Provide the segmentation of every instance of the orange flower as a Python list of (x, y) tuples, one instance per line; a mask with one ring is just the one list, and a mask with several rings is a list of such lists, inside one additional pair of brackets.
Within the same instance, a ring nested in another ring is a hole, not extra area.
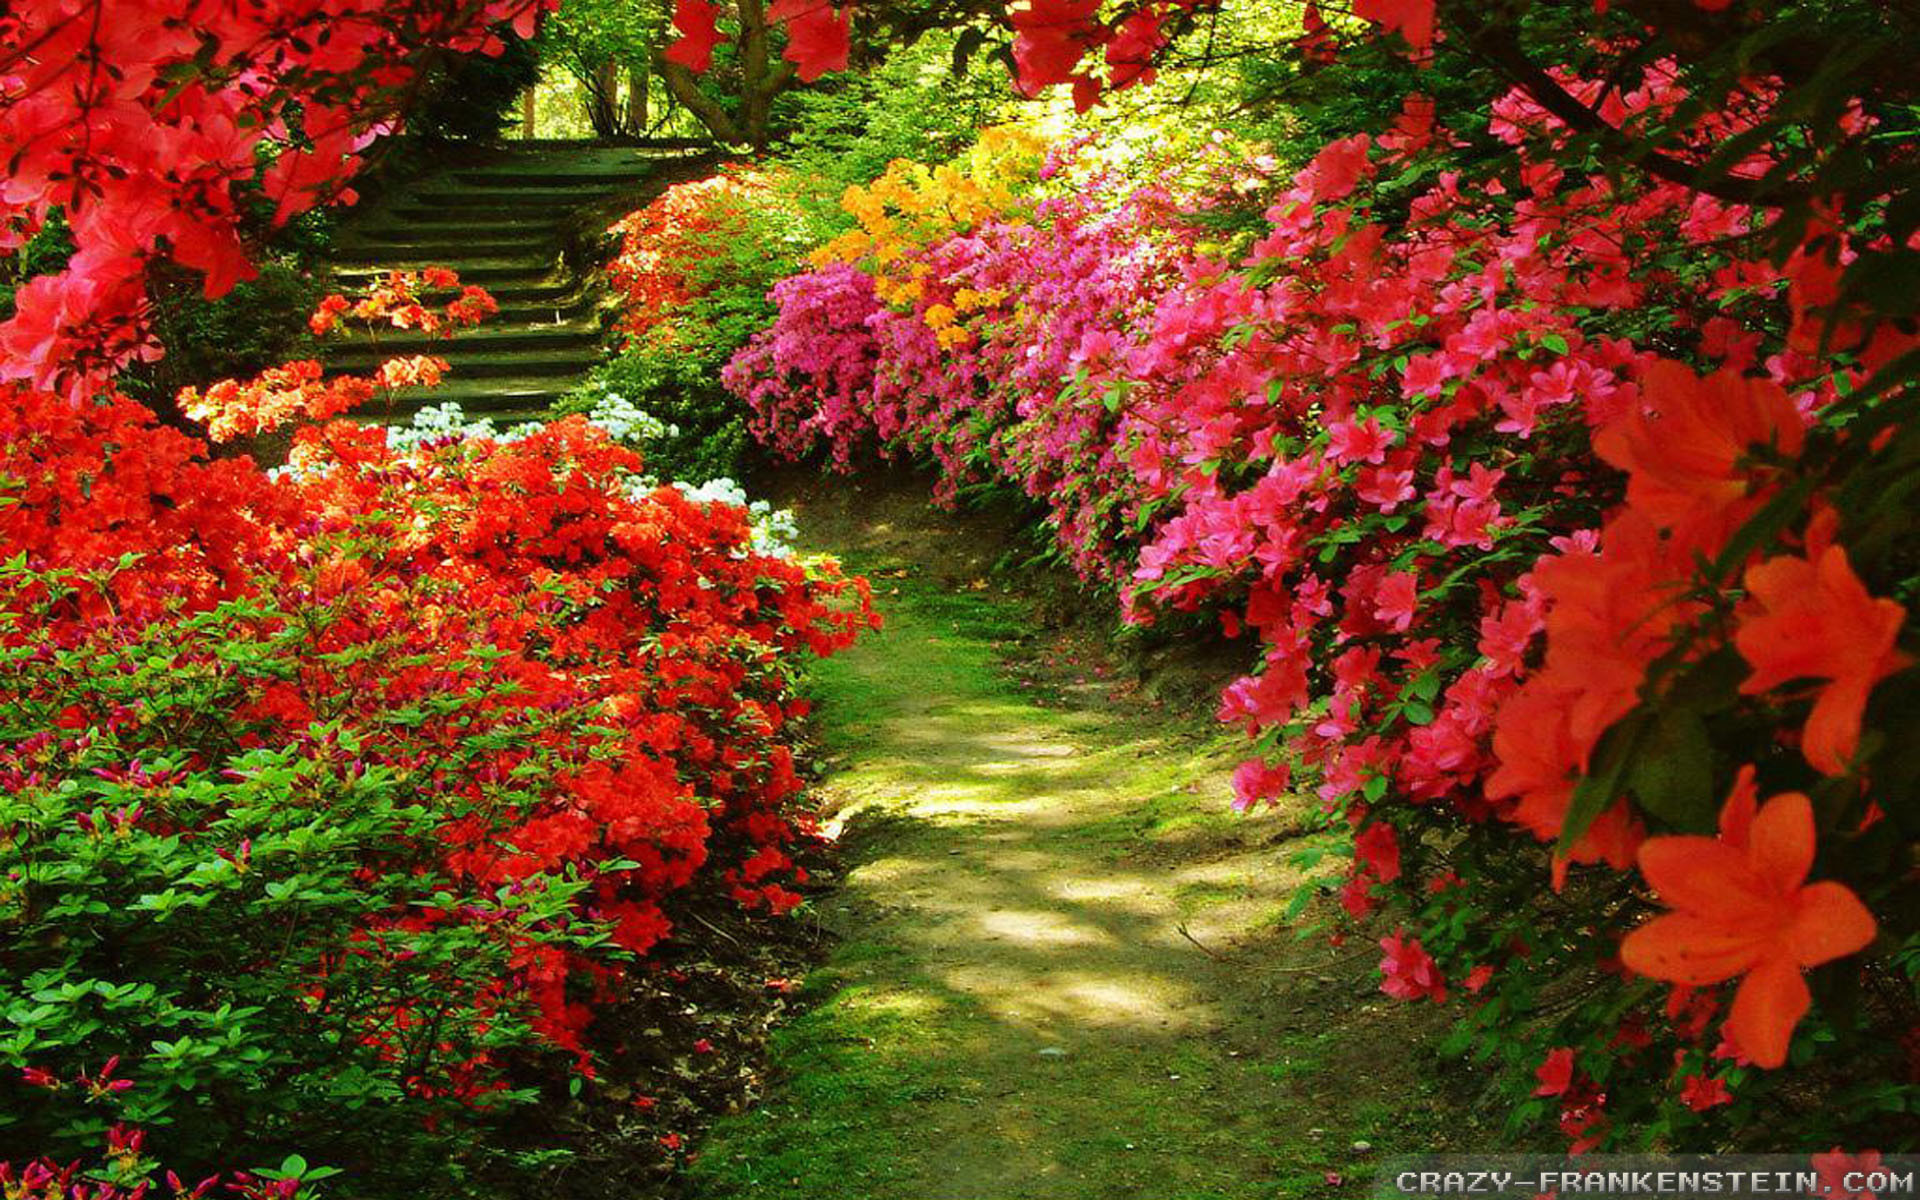
[(1792, 1031), (1812, 1002), (1802, 970), (1858, 951), (1874, 940), (1875, 920), (1852, 891), (1838, 882), (1804, 883), (1816, 849), (1811, 802), (1798, 792), (1778, 795), (1757, 809), (1752, 767), (1744, 768), (1721, 814), (1719, 837), (1671, 836), (1647, 839), (1637, 854), (1641, 872), (1671, 911), (1630, 932), (1621, 945), (1621, 962), (1640, 975), (1693, 987), (1741, 977), (1725, 1032), (1758, 1066), (1783, 1065)]
[(1745, 582), (1754, 602), (1734, 636), (1737, 649), (1755, 670), (1741, 685), (1741, 693), (1757, 694), (1794, 679), (1824, 679), (1803, 732), (1802, 749), (1809, 763), (1827, 775), (1843, 775), (1856, 748), (1863, 711), (1872, 686), (1912, 662), (1893, 645), (1906, 616), (1903, 606), (1891, 600), (1873, 598), (1853, 571), (1842, 547), (1809, 545), (1810, 558), (1776, 557), (1748, 569)]
[(1632, 411), (1600, 431), (1593, 442), (1597, 453), (1607, 462), (1629, 473), (1628, 504), (1666, 526), (1706, 512), (1721, 513), (1749, 495), (1754, 476), (1738, 466), (1755, 446), (1772, 446), (1790, 457), (1798, 454), (1804, 441), (1805, 422), (1788, 395), (1775, 383), (1724, 369), (1702, 379), (1682, 363), (1660, 359), (1643, 374), (1644, 397), (1653, 412)]

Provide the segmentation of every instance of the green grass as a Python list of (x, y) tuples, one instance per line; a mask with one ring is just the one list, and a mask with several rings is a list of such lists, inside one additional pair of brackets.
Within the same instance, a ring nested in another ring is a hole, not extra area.
[[(1018, 604), (987, 590), (942, 590), (890, 560), (855, 558), (848, 566), (872, 574), (888, 626), (845, 655), (820, 663), (811, 678), (831, 796), (846, 827), (847, 887), (821, 902), (820, 918), (844, 938), (803, 988), (804, 1010), (774, 1037), (771, 1093), (760, 1107), (720, 1122), (689, 1169), (690, 1192), (703, 1200), (996, 1200), (1016, 1196), (1068, 1200), (1250, 1200), (1359, 1194), (1365, 1166), (1349, 1148), (1357, 1138), (1388, 1146), (1396, 1128), (1423, 1129), (1411, 1110), (1433, 1102), (1411, 1079), (1410, 1032), (1356, 1018), (1352, 972), (1313, 1002), (1338, 1006), (1307, 1030), (1286, 1031), (1295, 989), (1310, 986), (1332, 952), (1275, 929), (1270, 947), (1227, 963), (1168, 938), (1165, 924), (1248, 910), (1239, 928), (1260, 937), (1287, 851), (1247, 840), (1248, 821), (1225, 806), (1223, 778), (1237, 748), (1231, 738), (1136, 713), (1061, 708), (1008, 675), (1008, 648), (1035, 655), (1031, 621)], [(1067, 1001), (1033, 1014), (1035, 980), (1056, 979), (1090, 989), (1084, 1014)], [(980, 923), (998, 916), (1033, 937), (983, 938)], [(1188, 993), (1204, 996), (1214, 1015), (1186, 1029)], [(1266, 954), (1302, 956), (1310, 965), (1265, 975)], [(1138, 989), (1139, 1015), (1123, 1000), (1101, 1006), (1104, 986)]]

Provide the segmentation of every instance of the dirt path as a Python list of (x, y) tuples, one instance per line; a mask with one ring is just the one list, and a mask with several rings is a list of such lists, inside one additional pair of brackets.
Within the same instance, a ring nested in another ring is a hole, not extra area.
[(825, 785), (845, 836), (850, 871), (819, 917), (845, 940), (807, 985), (815, 1006), (783, 1033), (775, 1054), (784, 1077), (763, 1106), (723, 1126), (694, 1164), (703, 1196), (872, 1198), (1244, 1197), (1354, 1194), (1374, 1154), (1432, 1142), (1397, 1011), (1373, 990), (1371, 946), (1336, 949), (1286, 930), (1283, 910), (1296, 882), (1297, 814), (1232, 815), (1225, 782), (1235, 745), (1204, 727), (1148, 714), (1089, 646), (1036, 634), (1029, 610), (984, 582), (994, 543), (984, 531), (930, 513), (907, 492), (849, 493), (844, 485), (799, 499), (805, 536), (876, 578), (889, 627), (820, 671), (817, 689), (830, 768)]

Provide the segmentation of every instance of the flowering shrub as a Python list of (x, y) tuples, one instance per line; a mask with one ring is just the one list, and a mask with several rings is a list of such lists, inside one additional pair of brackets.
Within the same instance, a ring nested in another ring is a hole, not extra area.
[[(1350, 844), (1354, 868), (1340, 898), (1356, 918), (1392, 899), (1404, 924), (1384, 941), (1383, 990), (1404, 1000), (1467, 1001), (1455, 1046), (1500, 1067), (1517, 1128), (1551, 1118), (1574, 1147), (1771, 1135), (1761, 1116), (1792, 1093), (1765, 1069), (1793, 1062), (1836, 1103), (1795, 1118), (1794, 1137), (1838, 1137), (1910, 1108), (1919, 1037), (1911, 978), (1911, 767), (1894, 753), (1918, 712), (1904, 604), (1916, 573), (1897, 548), (1904, 426), (1849, 393), (1911, 341), (1823, 321), (1843, 238), (1827, 229), (1781, 268), (1751, 249), (1762, 214), (1658, 180), (1580, 176), (1557, 162), (1566, 131), (1518, 92), (1494, 106), (1492, 133), (1520, 157), (1509, 176), (1472, 186), (1450, 165), (1451, 136), (1417, 100), (1387, 133), (1335, 141), (1281, 190), (1234, 255), (1204, 252), (1180, 220), (1208, 198), (1148, 182), (1103, 192), (1076, 184), (1017, 218), (903, 247), (883, 265), (835, 263), (778, 285), (779, 320), (728, 368), (760, 434), (788, 455), (825, 445), (843, 466), (863, 444), (933, 457), (946, 482), (1005, 477), (1047, 506), (1058, 543), (1084, 575), (1118, 587), (1130, 621), (1208, 612), (1260, 665), (1224, 691), (1219, 714), (1257, 739), (1234, 784), (1243, 806), (1283, 795), (1298, 767)], [(1624, 114), (1674, 112), (1685, 104), (1669, 73), (1612, 99)], [(1693, 130), (1699, 153), (1741, 128), (1712, 115)], [(881, 292), (874, 277), (925, 279), (922, 290)], [(1245, 169), (1223, 156), (1219, 186)]]
[(0, 200), (0, 254), (11, 254), (52, 221), (63, 219), (75, 252), (17, 288), (12, 316), (0, 325), (0, 381), (19, 381), (78, 400), (106, 387), (129, 364), (159, 358), (147, 286), (159, 266), (168, 262), (203, 275), (207, 297), (219, 297), (256, 271), (252, 249), (264, 227), (280, 229), (297, 214), (354, 197), (348, 184), (369, 144), (393, 129), (425, 69), (444, 52), (498, 54), (500, 25), (530, 36), (547, 0), (276, 0), (210, 9), (187, 0), (101, 0), (82, 11), (63, 0), (19, 0), (0, 15), (0, 153), (8, 164), (6, 193)]
[[(592, 1017), (631, 963), (672, 932), (679, 897), (714, 891), (776, 914), (798, 903), (790, 849), (809, 834), (786, 726), (805, 706), (790, 693), (796, 656), (832, 653), (872, 618), (864, 583), (760, 549), (746, 509), (652, 482), (637, 453), (579, 416), (505, 439), (457, 436), (390, 440), (386, 431), (338, 421), (299, 429), (288, 468), (270, 479), (245, 459), (208, 459), (202, 446), (116, 396), (80, 404), (15, 385), (0, 395), (0, 530), (11, 557), (0, 585), (0, 935), (11, 970), (0, 994), (10, 1033), (0, 1043), (0, 1146), (67, 1155), (121, 1119), (140, 1125), (182, 1170), (295, 1147), (398, 1189), (459, 1190), (492, 1160), (488, 1138), (448, 1139), (533, 1095), (541, 1062), (593, 1072)], [(194, 393), (187, 404), (217, 432), (248, 435), (295, 415), (323, 416), (361, 395), (368, 381), (285, 381), (283, 371)], [(433, 326), (405, 280), (392, 280), (363, 312), (340, 300), (322, 311)], [(124, 1067), (106, 1094), (97, 1067), (117, 1055)], [(491, 303), (467, 292), (454, 316)]]
[(617, 222), (610, 231), (621, 238), (620, 250), (606, 270), (623, 303), (619, 328), (629, 335), (629, 344), (669, 348), (698, 336), (699, 322), (687, 322), (696, 301), (722, 288), (738, 289), (745, 274), (749, 284), (769, 273), (749, 270), (721, 249), (753, 234), (757, 209), (772, 202), (776, 181), (767, 171), (735, 167), (704, 179), (673, 185), (652, 202)]
[(910, 303), (920, 295), (930, 268), (910, 255), (913, 251), (1011, 212), (1029, 190), (1041, 165), (1046, 143), (1032, 131), (1014, 123), (983, 129), (976, 143), (953, 163), (932, 167), (897, 158), (871, 183), (850, 185), (841, 198), (841, 206), (857, 223), (857, 227), (823, 244), (808, 257), (816, 268), (837, 262), (857, 263), (874, 278), (876, 293), (887, 303)]
[[(272, 367), (250, 381), (222, 380), (205, 388), (183, 388), (176, 400), (181, 413), (204, 424), (217, 442), (252, 437), (284, 427), (297, 419), (325, 420), (362, 406), (378, 394), (409, 387), (438, 385), (450, 365), (443, 359), (426, 355), (383, 360), (370, 377), (342, 375), (327, 379), (318, 360), (303, 360)], [(343, 318), (366, 325), (418, 330), (449, 338), (458, 328), (475, 326), (498, 311), (497, 302), (481, 287), (460, 284), (457, 273), (445, 268), (430, 268), (421, 272), (392, 272), (355, 302), (337, 294), (326, 296), (308, 321), (316, 337), (344, 330)], [(436, 312), (420, 298), (425, 290), (458, 288), (457, 296)]]
[(740, 474), (748, 442), (740, 412), (714, 378), (728, 357), (773, 316), (765, 294), (771, 282), (797, 268), (797, 248), (806, 241), (784, 191), (790, 180), (780, 170), (732, 168), (706, 179), (676, 185), (614, 226), (622, 246), (607, 272), (622, 301), (622, 348), (557, 407), (562, 412), (583, 411), (616, 398), (661, 418), (669, 427), (649, 445), (649, 459), (665, 475), (698, 482)]

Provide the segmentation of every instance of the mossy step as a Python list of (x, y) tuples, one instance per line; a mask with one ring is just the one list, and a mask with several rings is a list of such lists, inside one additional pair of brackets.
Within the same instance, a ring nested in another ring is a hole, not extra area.
[(559, 322), (543, 321), (501, 322), (496, 318), (476, 329), (458, 331), (449, 339), (413, 331), (381, 330), (374, 345), (363, 339), (334, 343), (328, 357), (340, 357), (355, 353), (394, 355), (430, 354), (450, 358), (471, 352), (491, 352), (501, 350), (583, 348), (597, 350), (604, 335), (596, 324), (578, 321)]
[(553, 404), (572, 387), (573, 381), (543, 377), (529, 378), (497, 378), (460, 380), (450, 377), (438, 388), (405, 389), (394, 394), (394, 412), (409, 415), (424, 407), (451, 402), (459, 403), (464, 411), (475, 416), (499, 413), (521, 413), (541, 410)]
[[(524, 351), (481, 355), (450, 353), (440, 354), (450, 365), (449, 377), (457, 379), (543, 379), (564, 386), (583, 375), (598, 362), (598, 355), (590, 348), (580, 353)], [(362, 351), (328, 357), (325, 364), (328, 374), (366, 373), (388, 358), (396, 357), (393, 353)]]
[(466, 267), (470, 269), (517, 270), (545, 270), (561, 260), (557, 251), (535, 251), (497, 255), (462, 254), (431, 259), (389, 254), (377, 263), (345, 262), (336, 257), (336, 273), (363, 274), (375, 268), (383, 272), (391, 270), (419, 270), (432, 266)]
[(549, 303), (502, 304), (497, 314), (488, 320), (490, 325), (503, 328), (509, 326), (536, 328), (582, 321), (591, 315), (589, 300), (582, 295)]
[(531, 265), (482, 262), (476, 263), (442, 260), (435, 262), (396, 263), (392, 262), (335, 266), (334, 277), (345, 286), (359, 288), (379, 280), (395, 270), (421, 270), (431, 266), (443, 266), (455, 270), (464, 284), (483, 284), (493, 291), (495, 286), (520, 288), (557, 287), (563, 292), (577, 285), (555, 277), (559, 262)]
[(515, 189), (503, 188), (443, 190), (427, 189), (412, 193), (412, 203), (429, 208), (457, 208), (467, 210), (565, 210), (600, 199), (620, 189), (590, 188), (557, 188)]
[(654, 173), (650, 168), (631, 171), (510, 170), (456, 170), (449, 178), (458, 184), (490, 192), (499, 188), (581, 189), (611, 192), (641, 184)]
[(533, 227), (525, 230), (503, 231), (446, 232), (433, 227), (426, 229), (396, 229), (389, 231), (362, 231), (341, 240), (336, 249), (341, 258), (359, 260), (362, 256), (377, 255), (402, 259), (424, 259), (456, 254), (466, 257), (508, 257), (534, 253), (551, 255), (558, 252), (559, 240), (555, 231), (545, 227)]
[(409, 201), (399, 203), (384, 215), (377, 229), (399, 229), (420, 233), (506, 235), (527, 232), (550, 232), (558, 228), (564, 217), (537, 210), (509, 210), (480, 215), (466, 209), (422, 206)]
[[(490, 286), (488, 290), (503, 310), (500, 319), (504, 319), (506, 310), (510, 308), (531, 307), (544, 309), (550, 306), (571, 307), (585, 299), (580, 282), (575, 278), (565, 277), (556, 279)], [(444, 294), (430, 293), (431, 298), (444, 299)]]
[(523, 227), (557, 229), (586, 202), (575, 200), (562, 205), (544, 205), (540, 207), (499, 208), (478, 208), (460, 205), (423, 205), (411, 203), (393, 209), (391, 215), (396, 222), (419, 227), (454, 227), (471, 232), (516, 230)]
[(548, 270), (561, 260), (557, 248), (547, 249), (522, 245), (501, 253), (487, 253), (476, 248), (449, 251), (441, 254), (398, 253), (394, 248), (374, 246), (348, 247), (337, 250), (333, 258), (337, 268), (352, 269), (365, 266), (377, 267), (382, 270), (417, 269), (426, 266), (448, 266), (460, 271), (486, 269), (511, 269), (541, 271)]

